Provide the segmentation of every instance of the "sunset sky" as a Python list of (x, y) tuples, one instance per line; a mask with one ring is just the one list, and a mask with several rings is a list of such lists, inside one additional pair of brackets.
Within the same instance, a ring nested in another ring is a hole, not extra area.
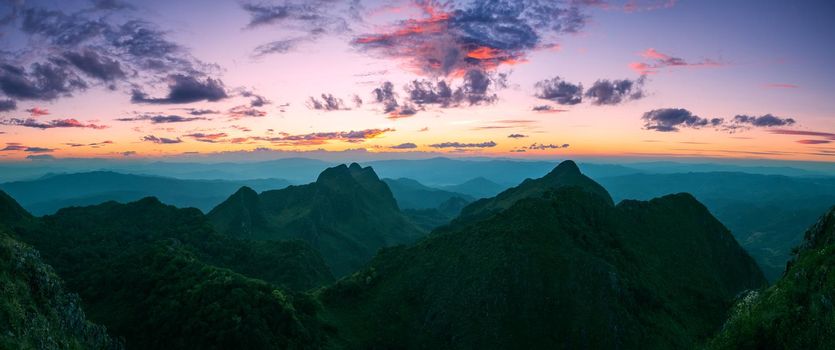
[(514, 157), (643, 156), (693, 156), (835, 161), (835, 20), (835, 3), (828, 1), (691, 1), (684, 0), (466, 1), (196, 1), (30, 1), (0, 0), (0, 160), (83, 157), (136, 158), (268, 149), (290, 151), (365, 149), (371, 152), (407, 152)]

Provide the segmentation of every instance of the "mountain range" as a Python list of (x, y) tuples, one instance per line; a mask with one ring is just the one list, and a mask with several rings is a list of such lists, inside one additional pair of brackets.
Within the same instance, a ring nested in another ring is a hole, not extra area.
[(353, 163), (349, 166), (341, 165), (324, 170), (314, 183), (258, 193), (247, 187), (241, 189), (208, 213), (208, 217), (218, 231), (234, 237), (264, 240), (279, 240), (296, 239), (305, 241), (322, 255), (335, 275), (342, 276), (356, 270), (369, 261), (380, 248), (413, 242), (424, 235), (425, 231), (418, 227), (403, 214), (386, 183), (380, 180), (372, 168)]
[[(259, 192), (243, 186), (206, 215), (196, 208), (177, 208), (150, 197), (127, 203), (110, 201), (91, 206), (65, 208), (41, 217), (32, 216), (11, 197), (0, 191), (0, 264), (0, 279), (15, 287), (13, 297), (0, 304), (0, 325), (9, 324), (13, 332), (0, 335), (0, 346), (11, 347), (47, 337), (76, 348), (181, 349), (199, 348), (378, 349), (620, 348), (624, 349), (713, 348), (819, 348), (827, 346), (833, 332), (831, 264), (835, 209), (808, 230), (784, 276), (770, 288), (759, 267), (722, 223), (695, 196), (685, 193), (668, 194), (646, 201), (621, 198), (581, 172), (577, 164), (566, 160), (537, 179), (528, 179), (493, 196), (472, 202), (454, 195), (432, 208), (401, 210), (397, 196), (370, 166), (340, 165), (324, 170), (313, 183)], [(420, 213), (443, 219), (433, 224), (416, 220)], [(58, 288), (42, 294), (42, 280)], [(18, 261), (31, 265), (21, 274)]]

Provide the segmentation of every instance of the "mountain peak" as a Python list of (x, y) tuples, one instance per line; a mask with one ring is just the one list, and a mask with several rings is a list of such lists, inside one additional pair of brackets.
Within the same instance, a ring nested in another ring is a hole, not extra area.
[(565, 160), (553, 169), (547, 176), (578, 176), (582, 174), (579, 168), (575, 162), (571, 160)]

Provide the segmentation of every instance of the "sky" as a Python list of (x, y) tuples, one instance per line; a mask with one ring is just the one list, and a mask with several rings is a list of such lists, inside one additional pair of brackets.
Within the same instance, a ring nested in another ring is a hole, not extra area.
[(369, 0), (249, 1), (155, 1), (100, 0), (32, 1), (0, 0), (0, 161), (39, 160), (86, 157), (127, 159), (257, 152), (333, 152), (356, 150), (393, 156), (428, 155), (517, 157), (703, 157), (835, 161), (835, 64), (835, 3), (828, 1), (703, 1), (671, 0), (373, 1)]

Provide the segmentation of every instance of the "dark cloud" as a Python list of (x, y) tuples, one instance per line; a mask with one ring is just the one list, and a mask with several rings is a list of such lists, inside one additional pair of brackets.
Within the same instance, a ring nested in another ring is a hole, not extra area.
[(294, 38), (278, 40), (259, 45), (253, 50), (252, 56), (258, 58), (266, 55), (286, 53), (291, 51), (301, 44), (312, 39), (308, 37), (298, 37)]
[(184, 142), (179, 138), (174, 139), (162, 137), (157, 137), (153, 135), (147, 135), (142, 138), (143, 141), (150, 142), (158, 144), (174, 144)]
[(585, 97), (590, 100), (593, 105), (616, 105), (620, 103), (643, 98), (645, 95), (643, 88), (646, 78), (643, 76), (635, 80), (623, 79), (625, 80), (598, 80), (585, 92)]
[(46, 154), (39, 154), (35, 155), (28, 155), (25, 159), (38, 161), (41, 160), (52, 160), (56, 159), (54, 156)]
[(121, 155), (125, 157), (128, 157), (136, 155), (138, 153), (135, 151), (126, 151), (121, 153)]
[(198, 116), (210, 114), (218, 114), (221, 112), (220, 111), (208, 109), (187, 108), (182, 109), (185, 110), (188, 114)]
[(556, 108), (550, 105), (537, 105), (532, 108), (532, 111), (546, 113), (557, 113), (564, 112), (568, 111), (568, 110)]
[(4, 99), (6, 100), (0, 100), (0, 112), (6, 112), (16, 110), (17, 106), (16, 101), (8, 99)]
[(543, 144), (533, 143), (526, 149), (533, 150), (538, 150), (553, 149), (568, 148), (570, 144), (553, 145), (555, 144)]
[(642, 117), (644, 121), (644, 129), (662, 132), (676, 132), (683, 127), (696, 129), (707, 126), (718, 126), (722, 124), (723, 120), (718, 118), (708, 119), (694, 115), (689, 111), (685, 109), (675, 108), (665, 108), (650, 111), (645, 113)]
[(31, 153), (52, 153), (55, 149), (40, 147), (26, 146), (19, 143), (6, 143), (6, 147), (0, 150), (1, 151), (17, 151)]
[(543, 37), (555, 34), (576, 33), (585, 25), (586, 18), (577, 7), (566, 6), (563, 2), (546, 0), (513, 1), (509, 0), (490, 0), (458, 3), (448, 2), (418, 2), (426, 16), (420, 18), (401, 21), (385, 33), (366, 34), (357, 37), (352, 41), (355, 47), (375, 55), (407, 61), (415, 71), (431, 76), (457, 75), (471, 69), (491, 70), (503, 64), (513, 64), (524, 59), (527, 53), (543, 44)]
[(189, 137), (195, 139), (196, 141), (210, 143), (215, 143), (223, 141), (229, 135), (225, 133), (192, 133), (190, 134), (182, 135), (185, 137)]
[(811, 131), (797, 130), (777, 129), (768, 130), (769, 133), (783, 135), (788, 135), (809, 136), (820, 137), (825, 138), (831, 140), (835, 140), (835, 133), (827, 132)]
[(268, 105), (272, 103), (269, 99), (252, 91), (246, 90), (241, 91), (241, 96), (251, 98), (250, 103), (250, 107), (262, 107)]
[(808, 144), (812, 145), (821, 144), (826, 144), (834, 142), (831, 140), (825, 140), (807, 139), (804, 139), (800, 140), (794, 141), (801, 144)]
[(138, 90), (134, 90), (131, 101), (135, 103), (168, 104), (174, 104), (189, 103), (201, 101), (218, 101), (228, 97), (225, 90), (223, 83), (219, 80), (208, 78), (201, 82), (197, 77), (176, 74), (168, 77), (169, 81), (168, 85), (169, 91), (167, 97), (161, 98), (150, 98), (144, 93)]
[(66, 52), (61, 56), (78, 69), (87, 75), (93, 78), (108, 82), (117, 79), (124, 78), (126, 74), (122, 69), (121, 64), (117, 61), (100, 55), (94, 51), (90, 50), (85, 50), (81, 52)]
[(22, 11), (22, 19), (21, 30), (26, 33), (35, 35), (39, 35), (48, 39), (53, 45), (61, 47), (74, 47), (99, 36), (104, 33), (109, 29), (109, 25), (101, 20), (89, 19), (79, 13), (75, 14), (66, 14), (60, 11), (37, 8), (29, 8)]
[(372, 93), (376, 102), (384, 106), (384, 113), (390, 113), (396, 110), (399, 105), (397, 101), (397, 95), (394, 89), (394, 85), (390, 82), (386, 81), (379, 87), (374, 89)]
[(522, 134), (511, 134), (507, 136), (509, 137), (507, 138), (525, 138), (529, 136)]
[(133, 9), (133, 6), (125, 2), (118, 0), (90, 0), (96, 10), (107, 10), (111, 11), (120, 10)]
[(289, 52), (301, 43), (314, 40), (327, 33), (343, 33), (350, 30), (348, 22), (343, 18), (356, 12), (359, 0), (355, 0), (340, 2), (329, 0), (316, 0), (298, 1), (288, 0), (278, 4), (259, 3), (248, 1), (241, 4), (242, 8), (251, 16), (247, 28), (253, 28), (270, 25), (279, 26), (283, 29), (288, 29), (305, 33), (300, 36), (276, 40), (257, 46), (252, 55), (257, 57), (269, 54)]
[(468, 148), (489, 148), (494, 147), (498, 144), (492, 141), (487, 141), (489, 142), (473, 143), (449, 142), (438, 143), (434, 144), (430, 144), (429, 147), (436, 148), (461, 148), (459, 149)]
[(417, 145), (413, 143), (404, 143), (397, 145), (388, 147), (391, 149), (413, 149), (417, 148)]
[(553, 78), (540, 81), (535, 84), (535, 88), (537, 89), (536, 96), (541, 99), (545, 99), (563, 105), (574, 105), (582, 102), (583, 92), (583, 88), (582, 84), (574, 84), (566, 82), (559, 77), (555, 77)]
[(771, 114), (765, 114), (767, 115), (760, 116), (736, 115), (732, 121), (736, 124), (745, 125), (749, 125), (755, 127), (766, 127), (785, 126), (789, 126), (794, 124), (797, 122), (792, 118), (783, 118), (775, 116)]
[(48, 63), (33, 63), (28, 71), (22, 67), (6, 64), (0, 65), (0, 89), (8, 97), (24, 100), (52, 100), (62, 96), (70, 96), (72, 92), (86, 89), (88, 84), (70, 70), (64, 67), (46, 62)]
[(32, 118), (10, 118), (6, 119), (0, 120), (0, 125), (17, 126), (42, 129), (61, 128), (79, 128), (102, 129), (108, 128), (107, 126), (94, 124), (91, 123), (87, 124), (81, 122), (75, 119), (70, 118), (66, 119), (56, 119), (45, 122), (40, 122)]
[(351, 110), (345, 104), (343, 100), (340, 98), (335, 97), (331, 94), (327, 94), (323, 93), (321, 96), (321, 100), (311, 96), (307, 103), (308, 108), (319, 110), (330, 111), (347, 110)]
[(160, 115), (144, 114), (137, 116), (133, 117), (117, 118), (116, 121), (149, 121), (154, 124), (175, 123), (187, 122), (199, 120), (207, 120), (203, 117), (185, 117), (177, 115)]
[(256, 140), (267, 141), (280, 145), (293, 145), (297, 146), (312, 145), (317, 145), (324, 144), (331, 141), (340, 141), (352, 143), (358, 143), (363, 142), (368, 139), (373, 139), (386, 133), (396, 131), (388, 127), (384, 129), (369, 129), (343, 132), (321, 132), (297, 135), (284, 134), (274, 137), (252, 138)]

